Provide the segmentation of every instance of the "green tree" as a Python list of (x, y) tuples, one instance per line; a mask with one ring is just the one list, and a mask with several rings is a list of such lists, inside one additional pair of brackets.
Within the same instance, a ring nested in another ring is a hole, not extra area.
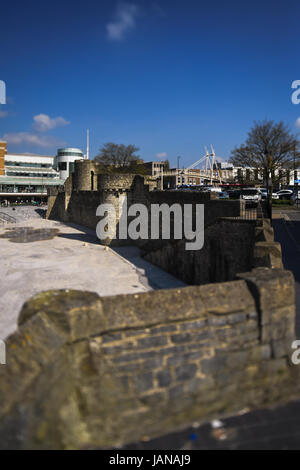
[(277, 123), (265, 120), (261, 122), (255, 122), (253, 127), (249, 132), (245, 144), (238, 147), (233, 150), (230, 160), (235, 166), (246, 167), (251, 167), (262, 172), (268, 191), (268, 204), (269, 214), (271, 218), (272, 198), (273, 186), (279, 183), (283, 178), (284, 172), (279, 170), (290, 170), (299, 165), (299, 141), (296, 135), (292, 134), (289, 128), (282, 122)]

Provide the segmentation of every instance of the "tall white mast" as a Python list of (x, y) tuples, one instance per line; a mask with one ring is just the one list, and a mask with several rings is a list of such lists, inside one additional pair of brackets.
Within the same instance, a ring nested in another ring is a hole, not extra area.
[(89, 159), (89, 129), (87, 129), (87, 142), (86, 155), (86, 159)]

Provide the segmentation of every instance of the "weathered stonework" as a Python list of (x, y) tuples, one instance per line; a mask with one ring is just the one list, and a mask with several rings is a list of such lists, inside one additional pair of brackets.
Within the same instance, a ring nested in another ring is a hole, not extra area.
[(231, 282), (129, 295), (99, 298), (96, 294), (74, 291), (52, 291), (39, 294), (24, 305), (19, 320), (19, 330), (7, 339), (7, 365), (0, 367), (0, 447), (5, 448), (101, 448), (119, 445), (140, 439), (143, 435), (156, 436), (197, 421), (202, 421), (236, 412), (245, 407), (253, 408), (293, 398), (297, 393), (299, 385), (298, 367), (290, 365), (291, 343), (294, 337), (294, 285), (292, 273), (279, 269), (257, 268), (251, 272), (240, 275), (241, 279)]
[[(128, 208), (131, 204), (140, 203), (145, 204), (150, 215), (152, 204), (166, 204), (170, 206), (178, 203), (183, 210), (184, 204), (191, 204), (194, 208), (196, 204), (204, 204), (204, 220), (205, 226), (209, 226), (222, 216), (235, 217), (240, 216), (240, 201), (219, 201), (213, 193), (202, 193), (198, 191), (191, 192), (161, 191), (156, 190), (156, 182), (151, 177), (129, 174), (101, 174), (99, 165), (86, 161), (77, 161), (75, 165), (75, 172), (66, 182), (63, 188), (49, 188), (48, 193), (48, 203), (47, 218), (60, 220), (66, 222), (73, 222), (94, 229), (102, 217), (96, 215), (97, 208), (101, 204), (109, 203), (114, 207), (116, 214), (116, 239), (104, 239), (100, 240), (102, 244), (117, 245), (135, 244), (148, 250), (157, 249), (168, 244), (169, 240), (163, 240), (161, 234), (158, 240), (119, 240), (118, 233), (118, 224), (121, 214), (123, 202), (126, 196)], [(90, 181), (93, 175), (97, 175), (97, 184), (92, 191)], [(173, 214), (171, 214), (171, 242), (173, 223)], [(148, 231), (150, 235), (150, 217)], [(128, 223), (132, 220), (128, 216)]]
[[(300, 368), (291, 364), (291, 344), (294, 339), (295, 311), (293, 274), (282, 269), (280, 246), (274, 242), (273, 231), (268, 220), (244, 221), (235, 219), (240, 215), (240, 202), (211, 200), (206, 194), (152, 191), (151, 182), (145, 184), (144, 178), (130, 175), (114, 176), (98, 174), (98, 167), (93, 167), (87, 162), (78, 162), (74, 176), (68, 179), (63, 189), (50, 189), (48, 204), (48, 216), (94, 228), (97, 224), (96, 209), (101, 202), (111, 202), (117, 209), (119, 199), (126, 194), (130, 202), (159, 203), (204, 203), (207, 240), (209, 246), (198, 252), (183, 252), (180, 242), (146, 246), (150, 259), (170, 271), (177, 269), (176, 274), (195, 285), (178, 289), (160, 290), (138, 294), (100, 298), (96, 293), (75, 291), (53, 291), (40, 293), (25, 304), (20, 314), (18, 331), (7, 339), (7, 364), (0, 367), (0, 447), (4, 449), (78, 449), (114, 447), (139, 440), (146, 434), (152, 438), (188, 425), (235, 413), (246, 407), (250, 409), (287, 401), (299, 395)], [(97, 187), (93, 178), (97, 175)]]
[(205, 229), (204, 245), (201, 250), (193, 251), (186, 251), (185, 246), (186, 240), (181, 240), (163, 247), (156, 250), (151, 250), (145, 254), (144, 258), (180, 279), (189, 284), (204, 284), (212, 282), (219, 282), (233, 280), (238, 272), (249, 271), (254, 265), (255, 233), (256, 221), (248, 220), (229, 219), (223, 218)]
[(222, 217), (205, 229), (204, 247), (200, 250), (187, 252), (185, 248), (185, 240), (169, 243), (161, 248), (148, 251), (144, 257), (148, 261), (158, 266), (189, 284), (203, 284), (211, 282), (220, 282), (232, 280), (236, 278), (237, 273), (250, 270), (256, 267), (283, 268), (280, 244), (274, 241), (274, 233), (269, 220), (265, 219), (249, 220), (243, 220), (236, 218), (228, 218)]

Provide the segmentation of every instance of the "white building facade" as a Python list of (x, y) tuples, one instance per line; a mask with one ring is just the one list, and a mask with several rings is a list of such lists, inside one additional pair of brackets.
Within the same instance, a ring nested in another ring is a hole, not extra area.
[(62, 148), (58, 149), (56, 159), (56, 167), (59, 173), (59, 179), (66, 180), (68, 176), (74, 172), (74, 163), (76, 160), (80, 160), (84, 159), (84, 156), (82, 150), (78, 148)]
[(63, 185), (67, 177), (73, 172), (75, 160), (84, 158), (82, 151), (79, 149), (58, 149), (57, 156), (51, 155), (21, 154), (7, 152), (6, 147), (6, 143), (2, 141), (0, 160), (0, 200), (17, 200), (23, 202), (29, 202), (35, 200), (46, 200), (47, 196), (47, 187), (52, 186)]

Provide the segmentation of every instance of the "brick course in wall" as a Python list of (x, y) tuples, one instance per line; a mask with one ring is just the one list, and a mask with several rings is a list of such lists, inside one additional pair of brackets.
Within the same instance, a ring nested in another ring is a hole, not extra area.
[[(191, 286), (182, 288), (100, 298), (96, 294), (76, 291), (57, 291), (40, 293), (24, 305), (19, 318), (19, 330), (7, 340), (7, 365), (0, 369), (0, 445), (4, 448), (100, 448), (121, 446), (126, 443), (161, 435), (192, 424), (236, 413), (245, 408), (252, 409), (294, 399), (299, 393), (299, 368), (290, 363), (295, 322), (294, 279), (291, 273), (282, 269), (280, 246), (274, 242), (273, 230), (268, 220), (240, 221), (235, 219), (240, 213), (239, 202), (207, 200), (207, 196), (198, 193), (152, 192), (141, 177), (118, 179), (118, 189), (112, 179), (98, 175), (98, 184), (106, 189), (92, 191), (88, 184), (91, 167), (87, 164), (82, 169), (82, 184), (87, 190), (74, 190), (78, 175), (67, 181), (63, 190), (50, 189), (48, 216), (78, 223), (94, 228), (97, 222), (96, 207), (101, 202), (110, 201), (117, 206), (119, 197), (127, 193), (130, 202), (180, 202), (204, 203), (206, 222), (212, 240), (217, 238), (217, 229), (213, 224), (222, 215), (228, 217), (217, 222), (219, 230), (224, 234), (236, 231), (232, 258), (224, 244), (213, 250), (212, 261), (216, 263), (214, 282), (223, 272), (226, 282)], [(207, 282), (207, 278), (199, 279), (201, 267), (193, 254), (181, 257), (178, 251), (176, 257), (187, 272), (194, 266), (191, 282)], [(240, 265), (239, 256), (246, 264)], [(213, 260), (217, 250), (218, 258)]]
[[(117, 218), (116, 223), (116, 239), (102, 239), (101, 243), (115, 245), (137, 245), (147, 250), (157, 249), (168, 244), (170, 240), (163, 240), (161, 232), (158, 240), (150, 240), (150, 226), (151, 220), (149, 215), (149, 240), (118, 240), (118, 222), (121, 214), (119, 210), (120, 200), (126, 196), (128, 207), (132, 204), (138, 203), (143, 204), (148, 208), (148, 213), (151, 214), (151, 204), (166, 204), (170, 206), (174, 204), (180, 204), (182, 211), (185, 204), (190, 204), (195, 208), (196, 204), (204, 204), (204, 226), (209, 226), (222, 216), (238, 217), (240, 213), (240, 201), (221, 201), (216, 199), (213, 193), (202, 193), (198, 191), (185, 192), (177, 191), (153, 191), (153, 182), (147, 177), (128, 174), (97, 174), (97, 190), (91, 190), (88, 181), (91, 171), (91, 163), (83, 161), (78, 161), (72, 179), (68, 179), (63, 188), (49, 188), (48, 193), (48, 203), (47, 218), (56, 219), (66, 222), (73, 222), (94, 229), (101, 218), (95, 215), (99, 204), (110, 203), (115, 209)], [(173, 234), (173, 217), (171, 213), (171, 242)], [(128, 222), (133, 219), (129, 217)]]
[(243, 220), (236, 218), (230, 218), (220, 217), (216, 222), (205, 229), (204, 245), (201, 250), (186, 252), (185, 247), (185, 240), (175, 241), (153, 250), (153, 244), (144, 256), (147, 260), (189, 284), (203, 284), (211, 282), (219, 282), (233, 280), (238, 272), (247, 271), (257, 267), (283, 268), (282, 262), (281, 247), (279, 243), (274, 241), (274, 233), (269, 220), (265, 219), (249, 220)]
[(136, 294), (100, 298), (95, 294), (76, 291), (52, 291), (39, 294), (24, 305), (19, 320), (19, 330), (7, 340), (7, 365), (0, 368), (0, 445), (4, 448), (76, 448), (113, 447), (141, 439), (144, 435), (157, 436), (197, 421), (205, 421), (237, 412), (244, 407), (253, 408), (285, 401), (296, 396), (299, 390), (299, 371), (290, 361), (295, 316), (293, 275), (287, 271), (260, 267), (240, 275), (241, 279), (231, 282)]

